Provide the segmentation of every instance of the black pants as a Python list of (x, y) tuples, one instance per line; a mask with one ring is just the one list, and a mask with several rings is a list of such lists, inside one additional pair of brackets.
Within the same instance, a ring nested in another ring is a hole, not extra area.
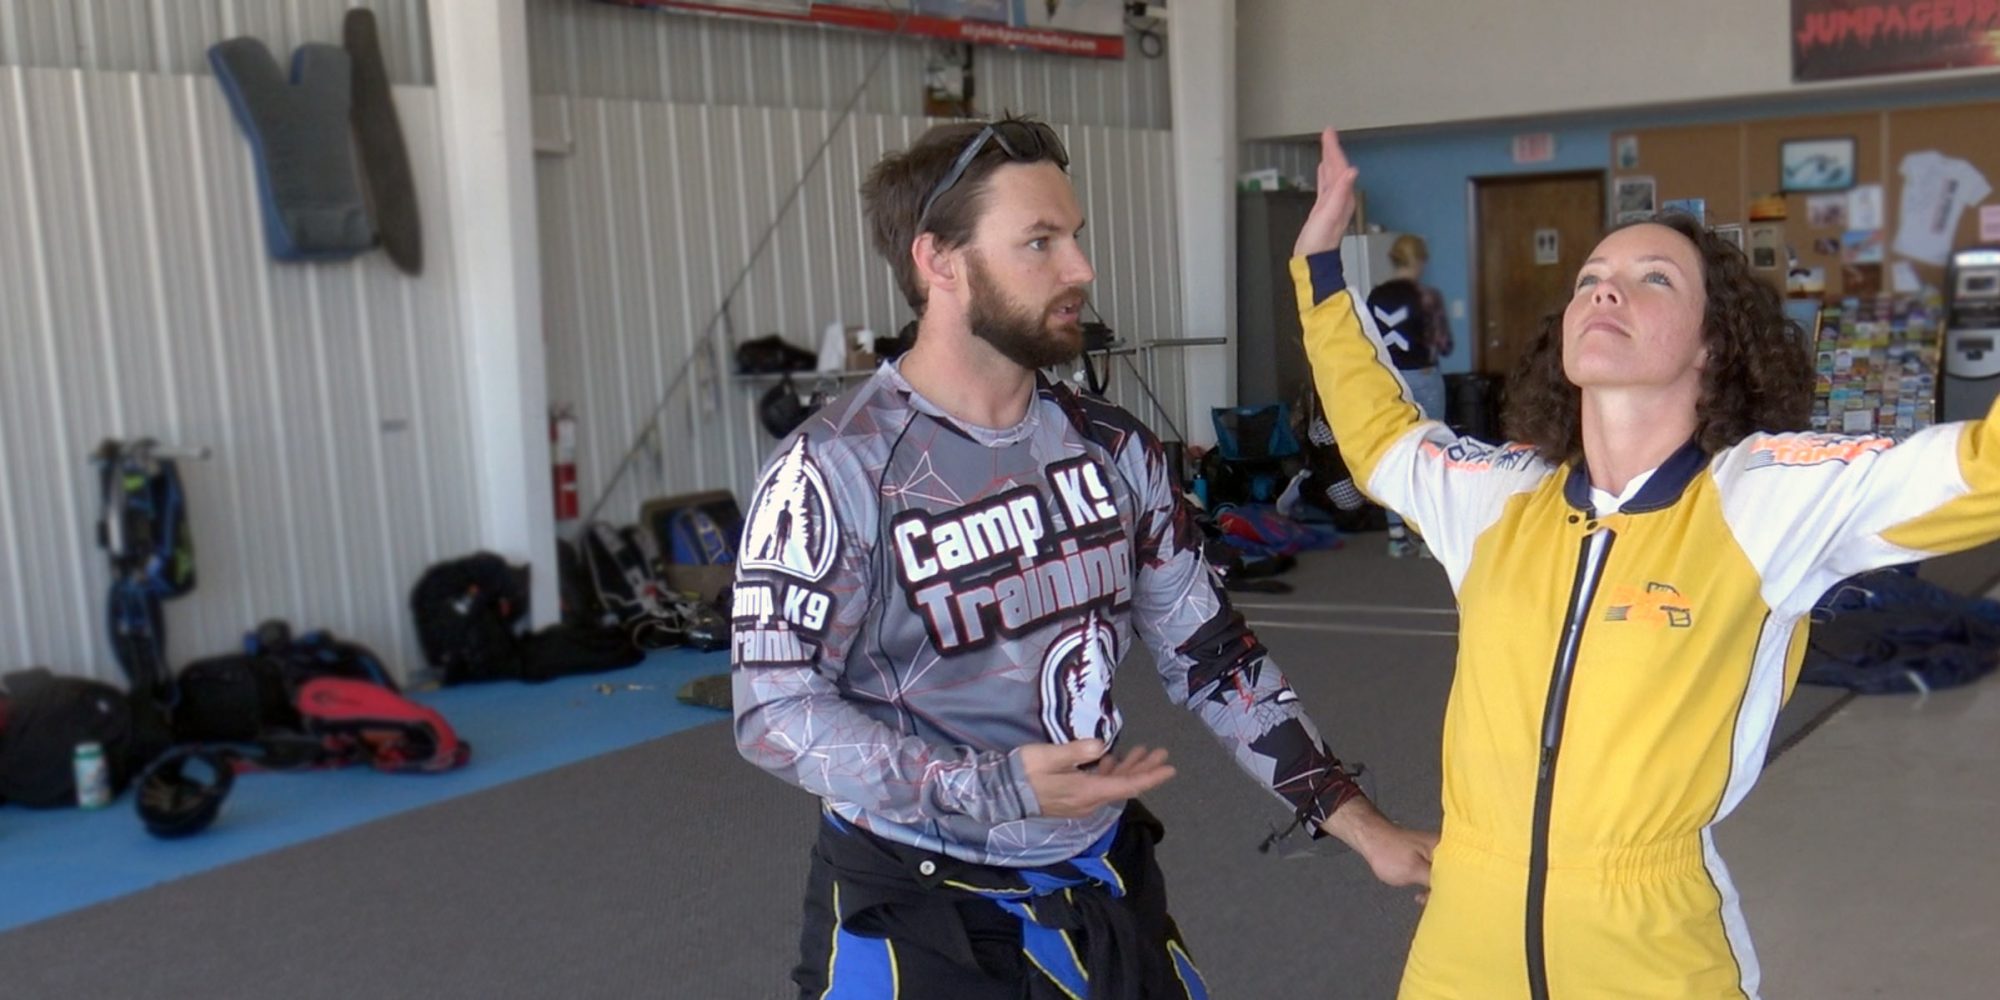
[[(947, 997), (962, 1000), (1206, 1000), (1207, 993), (1167, 909), (1166, 894), (1153, 849), (1164, 828), (1134, 800), (1102, 859), (1125, 889), (1116, 898), (1094, 879), (1068, 893), (1036, 897), (1035, 912), (1041, 926), (1061, 928), (1070, 944), (1058, 953), (1077, 957), (1073, 967), (1048, 969), (1024, 947), (1023, 917), (967, 886), (1005, 896), (1025, 893), (1027, 885), (1016, 870), (971, 864), (895, 844), (828, 817), (813, 851), (805, 898), (800, 963), (792, 975), (803, 1000), (885, 1000), (896, 990), (905, 998)], [(1042, 870), (1062, 878), (1088, 875), (1067, 863)]]

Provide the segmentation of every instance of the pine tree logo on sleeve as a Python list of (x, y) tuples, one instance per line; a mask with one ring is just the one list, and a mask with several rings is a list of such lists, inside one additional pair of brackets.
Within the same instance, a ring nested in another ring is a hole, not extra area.
[(823, 580), (831, 570), (837, 553), (837, 527), (824, 477), (806, 452), (806, 439), (800, 436), (779, 461), (769, 469), (753, 497), (740, 560), (744, 569), (769, 569), (812, 582)]

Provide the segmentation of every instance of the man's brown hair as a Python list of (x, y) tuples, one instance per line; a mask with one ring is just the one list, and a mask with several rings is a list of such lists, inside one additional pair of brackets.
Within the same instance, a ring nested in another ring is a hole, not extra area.
[[(1033, 119), (1009, 115), (990, 123), (975, 121), (934, 126), (906, 150), (888, 154), (871, 169), (860, 188), (873, 247), (890, 263), (898, 285), (913, 310), (922, 315), (927, 297), (913, 258), (912, 245), (921, 232), (933, 232), (941, 245), (954, 248), (970, 241), (983, 210), (991, 172), (1007, 163), (1053, 162), (1067, 169), (1066, 155), (1047, 125)], [(1049, 141), (1005, 143), (988, 137), (955, 183), (935, 198), (926, 217), (923, 205), (966, 148), (984, 129), (1004, 125), (1011, 131), (1031, 131)]]

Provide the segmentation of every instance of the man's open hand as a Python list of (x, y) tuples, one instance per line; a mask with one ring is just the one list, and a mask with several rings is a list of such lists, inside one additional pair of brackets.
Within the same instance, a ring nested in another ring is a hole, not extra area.
[(1028, 744), (1018, 748), (1021, 764), (1040, 806), (1039, 815), (1067, 818), (1084, 818), (1107, 804), (1122, 802), (1158, 786), (1174, 776), (1175, 770), (1166, 763), (1167, 751), (1136, 746), (1120, 758), (1106, 753), (1104, 741), (1092, 739), (1059, 744)]

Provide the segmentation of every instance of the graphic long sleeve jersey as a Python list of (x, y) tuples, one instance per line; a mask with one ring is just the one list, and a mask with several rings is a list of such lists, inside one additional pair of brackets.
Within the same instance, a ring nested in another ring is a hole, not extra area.
[(1115, 803), (1079, 820), (1042, 816), (1016, 749), (1024, 745), (1096, 738), (1115, 744), (1122, 721), (1111, 697), (1113, 672), (1136, 638), (1150, 647), (1171, 699), (1195, 712), (1252, 776), (1317, 822), (1358, 791), (1323, 743), (1279, 669), (1231, 607), (1201, 553), (1201, 536), (1171, 483), (1161, 445), (1127, 412), (1060, 387), (1040, 384), (1023, 422), (1002, 432), (967, 426), (937, 410), (886, 364), (869, 381), (825, 408), (777, 448), (749, 504), (734, 599), (733, 688), (738, 748), (751, 762), (822, 797), (833, 813), (887, 839), (982, 864), (1029, 867), (1071, 858), (1101, 836), (1120, 814)]

